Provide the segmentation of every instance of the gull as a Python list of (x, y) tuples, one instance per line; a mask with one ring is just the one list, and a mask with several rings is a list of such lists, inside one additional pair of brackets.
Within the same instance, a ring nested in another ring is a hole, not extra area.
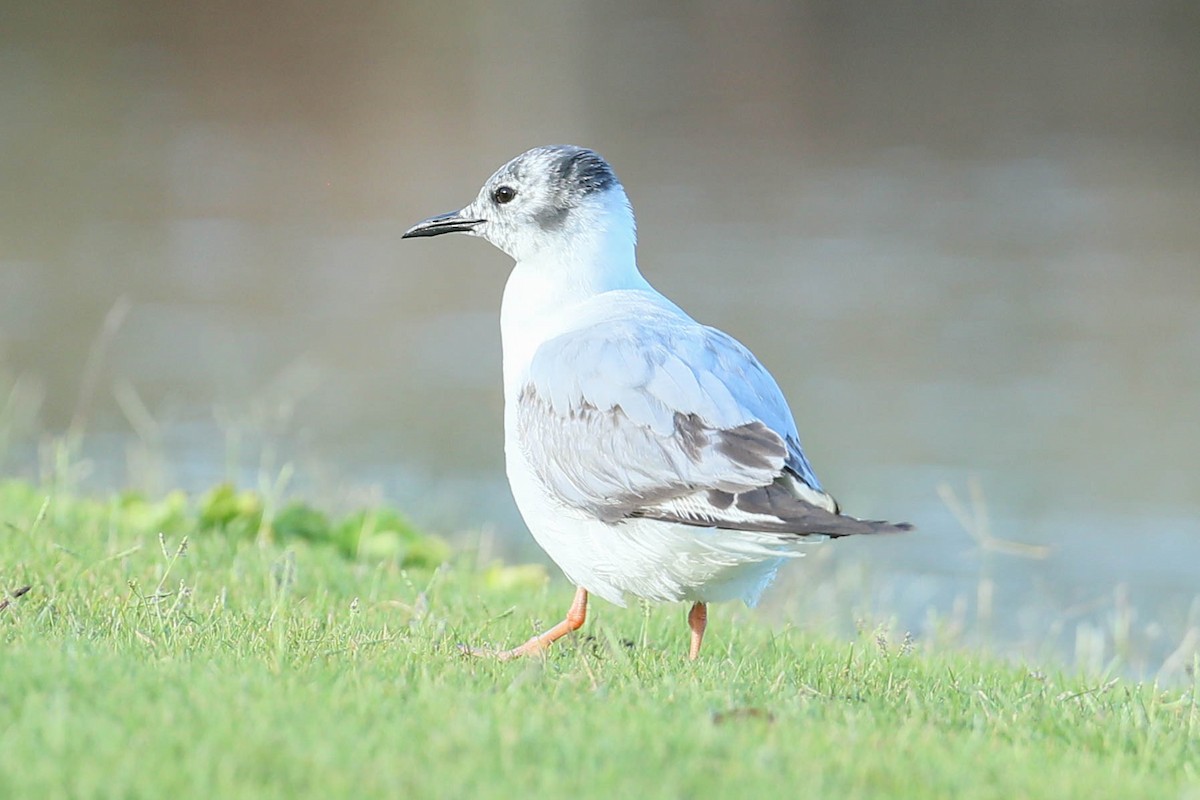
[(578, 589), (563, 622), (510, 650), (470, 652), (508, 659), (540, 652), (583, 625), (591, 593), (623, 607), (628, 598), (689, 602), (690, 660), (698, 658), (707, 624), (707, 603), (738, 599), (753, 607), (787, 559), (800, 556), (808, 542), (860, 534), (882, 534), (908, 530), (912, 526), (848, 517), (822, 488), (802, 450), (795, 422), (778, 384), (746, 347), (724, 332), (697, 322), (648, 283), (637, 266), (635, 219), (625, 191), (609, 164), (592, 149), (557, 144), (528, 150), (497, 170), (467, 207), (421, 221), (403, 234), (404, 239), (460, 232), (485, 239), (516, 261), (504, 290), (501, 311), (506, 471), (515, 501), (532, 536)]

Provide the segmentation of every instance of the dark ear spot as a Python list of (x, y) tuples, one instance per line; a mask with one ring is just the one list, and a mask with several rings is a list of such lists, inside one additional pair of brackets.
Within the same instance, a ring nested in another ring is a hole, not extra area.
[(571, 207), (566, 205), (552, 204), (543, 207), (534, 214), (534, 219), (541, 229), (547, 231), (553, 231), (562, 227), (571, 211)]

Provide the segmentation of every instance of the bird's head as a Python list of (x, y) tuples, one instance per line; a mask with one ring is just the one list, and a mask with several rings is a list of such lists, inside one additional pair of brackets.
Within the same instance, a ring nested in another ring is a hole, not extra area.
[(631, 254), (635, 238), (633, 215), (626, 195), (609, 164), (593, 150), (569, 145), (555, 145), (531, 149), (499, 168), (485, 183), (475, 200), (460, 210), (432, 217), (408, 229), (403, 238), (429, 236), (462, 231), (485, 239), (518, 261), (528, 260), (549, 249), (563, 254), (589, 247), (608, 247), (627, 244)]

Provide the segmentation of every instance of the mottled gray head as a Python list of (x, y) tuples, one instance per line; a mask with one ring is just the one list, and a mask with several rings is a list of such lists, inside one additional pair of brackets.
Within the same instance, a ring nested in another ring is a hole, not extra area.
[(578, 237), (593, 237), (623, 226), (633, 237), (633, 220), (625, 193), (609, 164), (593, 150), (570, 145), (554, 145), (532, 149), (513, 159), (495, 172), (485, 183), (476, 199), (461, 210), (433, 217), (414, 226), (404, 234), (404, 238), (464, 232), (483, 237), (517, 260), (531, 257), (548, 246), (562, 247)]

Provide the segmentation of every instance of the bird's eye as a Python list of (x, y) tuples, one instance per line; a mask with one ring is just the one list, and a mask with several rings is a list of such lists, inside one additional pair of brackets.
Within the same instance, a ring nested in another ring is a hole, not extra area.
[(492, 197), (493, 201), (498, 204), (507, 204), (515, 198), (516, 194), (516, 190), (509, 186), (500, 186), (493, 192)]

